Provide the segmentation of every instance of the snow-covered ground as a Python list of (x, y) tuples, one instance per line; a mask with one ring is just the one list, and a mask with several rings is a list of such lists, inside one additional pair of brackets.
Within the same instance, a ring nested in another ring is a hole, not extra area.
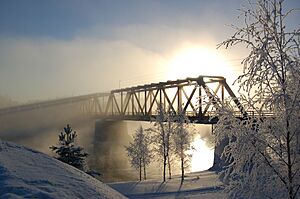
[(130, 198), (162, 198), (166, 199), (173, 198), (183, 198), (220, 199), (226, 197), (222, 191), (222, 184), (218, 179), (217, 175), (213, 172), (208, 171), (191, 173), (186, 176), (184, 183), (180, 184), (180, 176), (175, 176), (163, 184), (160, 179), (152, 179), (140, 182), (127, 182), (111, 183), (107, 186), (94, 178), (76, 169), (53, 158), (40, 152), (9, 142), (0, 141), (0, 198), (40, 198), (45, 199), (52, 198), (57, 199), (66, 198), (70, 198), (74, 199), (79, 198), (112, 198), (114, 199), (125, 198), (121, 193)]
[(162, 198), (166, 199), (177, 198), (190, 198), (213, 199), (221, 199), (225, 198), (225, 194), (222, 191), (222, 183), (218, 179), (217, 175), (213, 172), (207, 171), (201, 172), (196, 172), (188, 174), (184, 182), (181, 185), (180, 176), (175, 176), (170, 180), (164, 183), (161, 182), (161, 179), (149, 180), (138, 182), (127, 182), (111, 183), (108, 185), (117, 190), (129, 198)]
[(72, 199), (81, 198), (86, 198), (90, 199), (95, 198), (105, 198), (120, 199), (125, 197), (116, 191), (92, 177), (84, 173), (49, 156), (31, 149), (8, 142), (0, 141), (0, 198), (6, 199), (11, 198), (39, 198), (48, 199), (52, 198), (57, 199), (68, 198)]

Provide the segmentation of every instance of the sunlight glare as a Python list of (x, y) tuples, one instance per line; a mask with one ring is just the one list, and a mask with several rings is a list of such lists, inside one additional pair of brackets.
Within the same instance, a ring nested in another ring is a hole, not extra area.
[(169, 63), (167, 75), (168, 79), (180, 79), (188, 77), (197, 77), (200, 75), (224, 76), (226, 78), (231, 77), (233, 73), (232, 68), (228, 65), (223, 56), (217, 49), (213, 49), (197, 46), (189, 46), (183, 48), (175, 53), (171, 58)]
[(213, 164), (214, 156), (214, 149), (211, 149), (206, 145), (204, 140), (199, 137), (197, 137), (192, 144), (195, 149), (192, 153), (191, 168), (191, 172), (201, 171), (209, 169)]

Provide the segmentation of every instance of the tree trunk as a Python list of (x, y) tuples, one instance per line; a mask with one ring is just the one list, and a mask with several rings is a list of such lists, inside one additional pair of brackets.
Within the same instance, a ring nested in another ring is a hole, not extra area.
[(294, 194), (293, 187), (293, 181), (292, 166), (291, 153), (290, 142), (290, 138), (289, 123), (288, 118), (286, 122), (287, 134), (287, 147), (288, 163), (288, 187), (289, 199), (293, 199)]
[(163, 182), (167, 181), (166, 180), (166, 165), (167, 157), (166, 146), (165, 133), (163, 123), (160, 123), (161, 128), (162, 132), (161, 137), (162, 135), (162, 139), (163, 153)]
[(166, 180), (166, 163), (167, 159), (166, 155), (164, 155), (164, 159), (163, 168), (163, 182), (167, 181)]
[(171, 179), (171, 168), (170, 157), (168, 155), (168, 167), (169, 175), (169, 179)]
[(171, 127), (171, 122), (168, 122), (168, 127), (167, 142), (167, 157), (168, 165), (169, 179), (171, 179), (171, 169), (170, 154), (170, 143)]
[(139, 178), (141, 182), (142, 179), (142, 166), (141, 161), (140, 159), (139, 170)]
[(181, 160), (181, 182), (185, 181), (184, 180), (184, 158), (182, 155)]
[(146, 180), (146, 165), (144, 160), (143, 164), (144, 163), (143, 165), (144, 169), (144, 180)]
[[(292, 152), (290, 144), (291, 144), (290, 121), (289, 122), (288, 112), (287, 110), (289, 106), (288, 105), (288, 101), (285, 87), (283, 87), (284, 104), (285, 110), (285, 117), (286, 139), (287, 157), (287, 161), (288, 179), (288, 191), (289, 199), (293, 199), (294, 198), (293, 179), (292, 165), (293, 166), (291, 155)], [(283, 69), (284, 63), (281, 63), (282, 68), (282, 79), (283, 85), (286, 81), (285, 80), (285, 75), (286, 75), (283, 71), (284, 71)]]

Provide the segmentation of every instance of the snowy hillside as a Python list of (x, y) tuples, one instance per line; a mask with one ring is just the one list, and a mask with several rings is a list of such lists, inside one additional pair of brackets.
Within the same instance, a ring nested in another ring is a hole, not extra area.
[(86, 174), (74, 168), (44, 154), (25, 147), (19, 146), (13, 143), (0, 141), (0, 198), (55, 198), (53, 199), (70, 198), (74, 199), (77, 198), (108, 198), (119, 199), (126, 198), (116, 191), (106, 185)]

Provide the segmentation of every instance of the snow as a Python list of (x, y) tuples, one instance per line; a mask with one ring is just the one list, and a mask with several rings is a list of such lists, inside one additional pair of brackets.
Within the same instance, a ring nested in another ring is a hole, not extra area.
[(185, 180), (181, 185), (179, 174), (163, 184), (160, 178), (138, 182), (126, 182), (110, 183), (109, 187), (96, 179), (73, 167), (63, 163), (45, 154), (10, 142), (5, 142), (0, 140), (0, 198), (35, 198), (52, 199), (70, 198), (74, 199), (79, 198), (111, 198), (115, 199), (130, 198), (161, 198), (165, 199), (178, 198), (193, 198), (212, 199), (216, 198), (221, 199), (225, 198), (225, 194), (222, 191), (222, 183), (218, 180), (218, 176), (213, 172), (207, 171), (190, 173), (186, 175)]
[(74, 199), (79, 198), (109, 198), (118, 199), (127, 198), (96, 179), (79, 170), (61, 162), (43, 153), (9, 142), (1, 141), (0, 139), (0, 198), (41, 198), (46, 199), (54, 198), (52, 199), (70, 198)]
[(172, 179), (168, 180), (164, 183), (162, 183), (161, 179), (154, 179), (138, 182), (127, 182), (111, 183), (108, 185), (117, 190), (129, 198), (162, 198), (166, 199), (177, 198), (191, 198), (212, 199), (216, 198), (221, 199), (225, 198), (225, 193), (222, 192), (223, 189), (222, 184), (218, 179), (218, 175), (213, 172), (209, 171), (204, 171), (202, 172), (195, 172), (187, 174), (183, 183), (181, 185), (180, 176), (174, 176)]

